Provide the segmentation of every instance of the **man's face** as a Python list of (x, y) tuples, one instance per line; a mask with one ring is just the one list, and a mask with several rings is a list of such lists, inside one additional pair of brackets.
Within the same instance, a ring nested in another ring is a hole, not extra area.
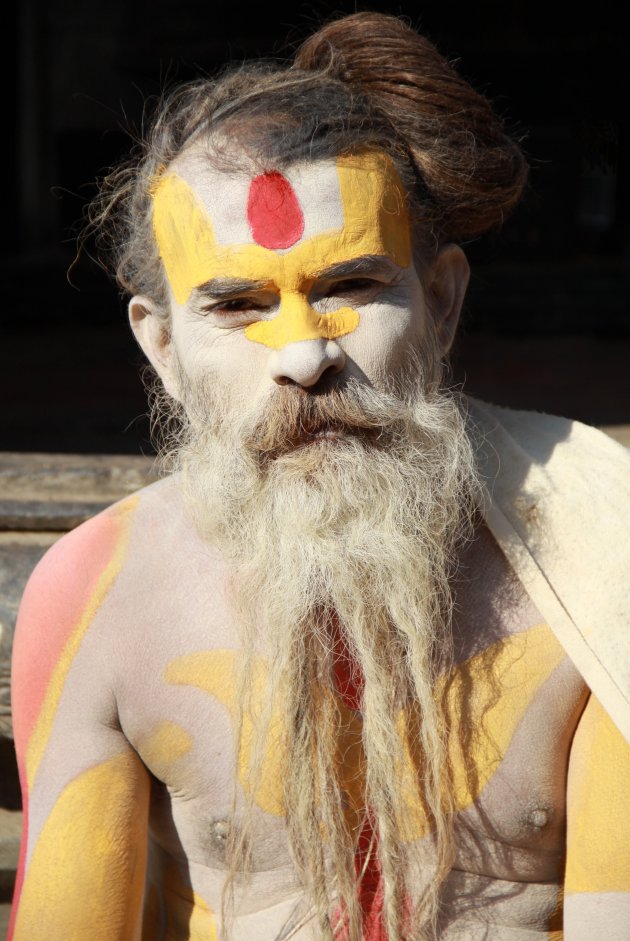
[(324, 377), (352, 378), (380, 388), (404, 365), (410, 349), (421, 349), (429, 334), (426, 296), (414, 265), (406, 195), (390, 158), (375, 152), (334, 160), (294, 164), (283, 173), (222, 172), (213, 168), (202, 148), (194, 145), (158, 178), (153, 187), (155, 236), (168, 281), (172, 308), (171, 344), (167, 355), (174, 353), (190, 384), (212, 377), (233, 408), (251, 408), (266, 400), (276, 384), (296, 384), (309, 389)]

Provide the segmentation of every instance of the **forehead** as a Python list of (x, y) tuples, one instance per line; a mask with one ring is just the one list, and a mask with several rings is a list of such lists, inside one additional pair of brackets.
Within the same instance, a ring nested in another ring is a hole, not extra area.
[[(203, 150), (197, 147), (176, 161), (170, 169), (190, 187), (211, 221), (216, 242), (221, 245), (260, 244), (267, 248), (283, 251), (322, 232), (341, 229), (344, 223), (344, 209), (336, 160), (296, 163), (285, 169), (264, 172), (251, 167), (229, 172), (214, 168)], [(368, 171), (359, 157), (355, 164), (355, 171), (360, 177), (379, 168), (372, 166)]]

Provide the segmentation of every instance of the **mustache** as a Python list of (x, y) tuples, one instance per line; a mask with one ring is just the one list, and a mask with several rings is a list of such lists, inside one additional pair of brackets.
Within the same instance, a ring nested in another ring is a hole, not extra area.
[(334, 438), (338, 436), (353, 436), (378, 447), (386, 447), (395, 439), (404, 434), (409, 425), (409, 412), (405, 403), (392, 394), (379, 392), (350, 379), (345, 385), (316, 392), (297, 386), (283, 386), (275, 392), (259, 416), (255, 417), (243, 436), (243, 444), (262, 464), (266, 464), (317, 439)]

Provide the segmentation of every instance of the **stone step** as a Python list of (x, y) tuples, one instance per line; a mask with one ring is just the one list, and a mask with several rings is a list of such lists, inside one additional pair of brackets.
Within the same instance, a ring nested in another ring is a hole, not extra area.
[(6, 903), (10, 901), (12, 895), (18, 861), (23, 819), (22, 811), (0, 808), (0, 902)]

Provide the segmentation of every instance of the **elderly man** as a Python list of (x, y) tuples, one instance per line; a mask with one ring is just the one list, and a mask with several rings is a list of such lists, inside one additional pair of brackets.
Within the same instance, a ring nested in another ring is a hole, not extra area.
[(329, 24), (308, 40), (289, 67), (252, 65), (177, 90), (157, 117), (141, 155), (107, 182), (97, 221), (119, 220), (113, 236), (119, 282), (130, 294), (131, 327), (164, 386), (161, 403), (178, 427), (169, 444), (176, 472), (73, 531), (47, 553), (24, 596), (15, 648), (15, 727), (28, 818), (11, 935), (17, 941), (180, 941), (301, 939), (491, 941), (627, 939), (630, 935), (630, 770), (627, 647), (627, 549), (622, 540), (630, 501), (627, 454), (601, 434), (565, 420), (497, 409), (448, 392), (443, 373), (467, 285), (468, 267), (460, 243), (498, 224), (517, 201), (527, 175), (522, 157), (487, 105), (422, 38), (393, 17), (363, 13)]

